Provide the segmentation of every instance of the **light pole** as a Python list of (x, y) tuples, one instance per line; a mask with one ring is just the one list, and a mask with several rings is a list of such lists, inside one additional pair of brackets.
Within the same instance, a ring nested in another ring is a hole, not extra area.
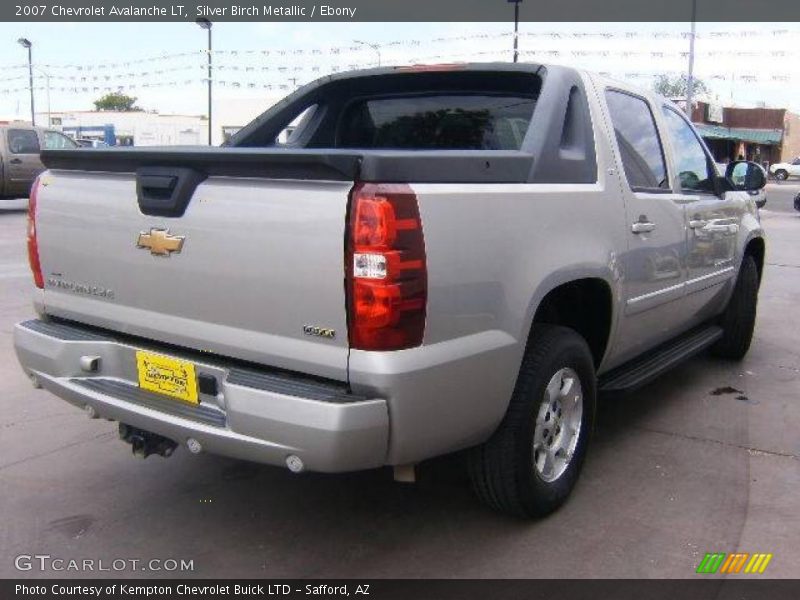
[(32, 42), (25, 38), (19, 38), (17, 41), (20, 45), (27, 49), (28, 53), (29, 81), (30, 98), (31, 120), (33, 126), (35, 126), (35, 113), (34, 100), (33, 77), (32, 54)]
[(379, 45), (359, 40), (354, 40), (354, 44), (355, 43), (369, 47), (373, 49), (377, 54), (377, 67), (381, 67), (381, 56), (380, 49)]
[(694, 68), (694, 52), (696, 25), (696, 16), (697, 0), (692, 0), (692, 14), (690, 40), (688, 73), (687, 80), (686, 105), (686, 114), (691, 122), (693, 112), (692, 108), (694, 80), (693, 72)]
[(206, 30), (208, 35), (207, 52), (207, 66), (208, 88), (208, 145), (212, 146), (212, 24), (207, 18), (198, 18), (196, 21), (197, 25)]
[(510, 3), (514, 3), (514, 25), (513, 48), (513, 62), (516, 63), (518, 62), (518, 35), (519, 13), (519, 5), (523, 0), (506, 0)]

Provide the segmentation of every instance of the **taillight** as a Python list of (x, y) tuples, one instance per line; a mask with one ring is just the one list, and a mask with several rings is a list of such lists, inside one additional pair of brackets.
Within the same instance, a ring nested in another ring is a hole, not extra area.
[(27, 237), (27, 246), (29, 263), (33, 276), (36, 287), (43, 289), (44, 283), (39, 256), (36, 225), (37, 197), (40, 184), (40, 177), (37, 177), (32, 186), (30, 194), (28, 214)]
[(425, 326), (427, 294), (427, 280), (425, 247), (421, 220), (416, 196), (408, 185), (363, 183), (355, 186), (351, 194), (349, 225), (346, 256), (349, 333), (351, 347), (366, 350), (397, 350), (417, 346), (422, 343)]

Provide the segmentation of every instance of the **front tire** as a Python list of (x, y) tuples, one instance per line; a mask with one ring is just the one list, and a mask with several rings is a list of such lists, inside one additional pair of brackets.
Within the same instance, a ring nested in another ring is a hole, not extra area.
[(572, 329), (546, 324), (535, 324), (506, 415), (492, 437), (469, 454), (469, 470), (474, 490), (482, 501), (498, 511), (523, 518), (541, 517), (555, 510), (565, 502), (578, 479), (593, 427), (596, 407), (596, 379), (592, 355), (585, 340)]
[(775, 172), (775, 178), (780, 181), (784, 181), (788, 179), (788, 173), (786, 170), (780, 169)]
[(724, 331), (723, 336), (711, 348), (712, 353), (719, 357), (736, 360), (742, 359), (750, 347), (755, 325), (759, 284), (759, 277), (757, 265), (752, 255), (744, 255), (733, 293), (725, 310), (719, 322)]

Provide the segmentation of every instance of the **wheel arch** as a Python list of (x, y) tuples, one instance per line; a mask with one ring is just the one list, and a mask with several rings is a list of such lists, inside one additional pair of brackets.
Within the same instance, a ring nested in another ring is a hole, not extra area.
[(602, 270), (571, 277), (564, 276), (548, 281), (549, 285), (541, 285), (536, 301), (532, 306), (528, 323), (527, 339), (529, 341), (538, 322), (564, 326), (574, 330), (586, 340), (592, 353), (596, 370), (600, 366), (607, 350), (615, 324), (614, 296), (613, 287), (608, 273)]
[(754, 236), (749, 240), (745, 246), (743, 254), (743, 258), (747, 256), (752, 256), (755, 260), (758, 271), (759, 279), (759, 285), (763, 277), (763, 273), (765, 262), (765, 258), (766, 246), (764, 238), (760, 236)]

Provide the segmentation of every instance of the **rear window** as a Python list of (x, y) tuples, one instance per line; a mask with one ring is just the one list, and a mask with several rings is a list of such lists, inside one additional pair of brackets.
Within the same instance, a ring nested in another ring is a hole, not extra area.
[(478, 150), (519, 150), (535, 106), (535, 98), (517, 95), (495, 95), (460, 93), (387, 97), (356, 100), (348, 104), (342, 115), (337, 132), (337, 147), (347, 148)]

